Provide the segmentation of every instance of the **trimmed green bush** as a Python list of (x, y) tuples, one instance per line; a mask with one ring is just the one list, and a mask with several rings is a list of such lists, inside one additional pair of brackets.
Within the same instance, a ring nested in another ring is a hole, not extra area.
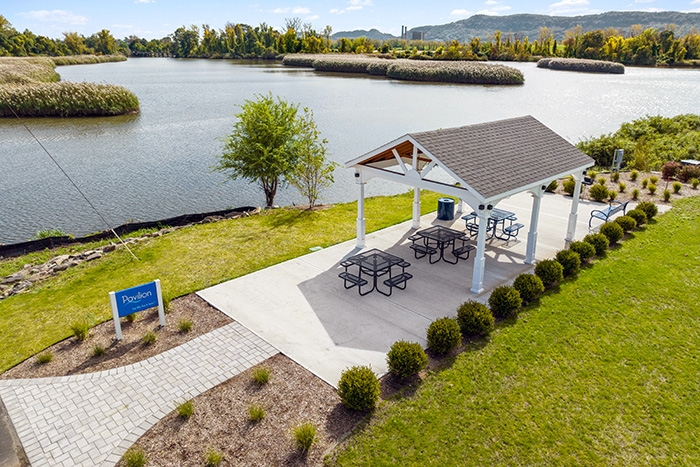
[(649, 183), (649, 180), (647, 179), (643, 179), (641, 183), (642, 188), (645, 189), (646, 189)]
[(220, 465), (224, 458), (224, 456), (222, 453), (209, 449), (205, 455), (205, 459), (204, 459), (206, 467), (216, 467)]
[(422, 347), (418, 343), (401, 340), (394, 343), (391, 347), (386, 358), (389, 370), (392, 374), (401, 378), (406, 378), (415, 375), (427, 366), (428, 358)]
[(575, 241), (570, 244), (569, 249), (579, 254), (581, 262), (585, 262), (596, 255), (596, 251), (593, 245), (587, 242), (583, 241)]
[(610, 180), (615, 183), (619, 182), (619, 172), (615, 171), (613, 172), (612, 172), (610, 176)]
[(639, 196), (640, 192), (639, 189), (635, 188), (634, 188), (632, 192), (632, 198), (633, 200), (637, 200)]
[(589, 234), (584, 237), (583, 241), (584, 241), (590, 244), (595, 248), (596, 256), (604, 256), (609, 248), (609, 241), (607, 237), (601, 233), (595, 234)]
[(617, 192), (616, 192), (613, 190), (608, 190), (608, 201), (611, 202), (615, 200), (617, 196)]
[(485, 304), (473, 300), (469, 300), (460, 305), (457, 310), (457, 321), (462, 334), (465, 336), (472, 335), (483, 335), (487, 334), (492, 330), (494, 323), (494, 318), (491, 312)]
[(691, 185), (693, 189), (697, 189), (700, 184), (700, 180), (696, 178), (694, 178), (690, 180)]
[(632, 181), (636, 181), (638, 177), (639, 173), (637, 170), (632, 170), (630, 173), (630, 180)]
[(595, 184), (590, 187), (589, 196), (596, 201), (602, 202), (608, 198), (609, 194), (609, 190), (604, 186), (599, 184)]
[(178, 328), (179, 332), (183, 333), (187, 333), (191, 331), (193, 327), (193, 324), (192, 320), (188, 319), (180, 319), (178, 322)]
[(657, 186), (654, 184), (650, 184), (652, 183), (648, 184), (647, 189), (649, 193), (649, 194), (654, 195), (657, 189)]
[(248, 417), (251, 422), (256, 422), (260, 421), (264, 418), (266, 414), (265, 410), (263, 406), (258, 404), (251, 404), (248, 408), (248, 413), (249, 417)]
[(601, 225), (599, 230), (601, 234), (605, 235), (608, 239), (610, 245), (615, 244), (624, 236), (624, 231), (622, 227), (618, 223), (614, 222), (607, 222)]
[(659, 177), (657, 176), (650, 176), (649, 179), (650, 183), (656, 185), (658, 183), (659, 179)]
[(623, 231), (628, 232), (632, 231), (636, 228), (637, 224), (636, 220), (628, 215), (624, 215), (617, 218), (613, 221), (622, 227)]
[(148, 331), (143, 335), (141, 341), (146, 345), (150, 345), (154, 344), (157, 340), (157, 336), (155, 332), (151, 331)]
[(522, 300), (518, 291), (514, 287), (505, 285), (494, 288), (488, 301), (491, 311), (495, 317), (502, 318), (507, 318), (516, 315), (522, 306)]
[(448, 317), (444, 317), (433, 321), (428, 328), (427, 333), (428, 348), (437, 354), (445, 354), (458, 346), (461, 342), (461, 334), (459, 326), (456, 320)]
[(564, 277), (573, 276), (577, 274), (580, 268), (581, 264), (581, 260), (579, 254), (572, 250), (568, 249), (557, 252), (556, 256), (556, 260), (562, 265), (563, 269), (563, 273)]
[(624, 193), (626, 190), (627, 185), (623, 182), (619, 182), (618, 186), (618, 190), (620, 193)]
[(188, 400), (180, 404), (175, 408), (179, 416), (184, 419), (189, 419), (193, 415), (194, 411), (194, 405), (192, 400)]
[(252, 374), (252, 379), (258, 386), (262, 386), (268, 383), (270, 378), (270, 371), (268, 367), (262, 366), (258, 366), (253, 369)]
[(343, 371), (338, 384), (338, 394), (343, 404), (350, 409), (363, 411), (374, 408), (379, 398), (380, 392), (380, 385), (376, 376), (370, 367), (366, 366), (354, 366)]
[(647, 217), (647, 221), (649, 221), (655, 217), (658, 213), (658, 208), (653, 202), (647, 201), (643, 201), (637, 204), (636, 209), (644, 211)]
[(131, 448), (124, 454), (123, 458), (125, 463), (127, 467), (142, 467), (146, 465), (147, 459), (145, 451), (140, 447), (136, 446)]
[(575, 190), (575, 181), (573, 178), (569, 177), (569, 178), (564, 179), (562, 183), (562, 187), (565, 193), (571, 196), (573, 196), (573, 194)]
[(520, 297), (524, 303), (529, 303), (537, 299), (545, 290), (542, 280), (536, 275), (527, 273), (523, 273), (516, 277), (513, 286), (519, 293)]
[(626, 216), (627, 216), (635, 220), (636, 224), (637, 227), (641, 226), (645, 224), (647, 220), (647, 217), (645, 212), (639, 209), (635, 209), (628, 212), (627, 212)]
[(535, 273), (542, 281), (545, 288), (550, 288), (563, 279), (563, 266), (558, 261), (551, 259), (545, 259), (538, 263), (535, 268)]
[(681, 190), (683, 185), (682, 184), (681, 182), (675, 181), (677, 182), (673, 182), (672, 186), (673, 190), (673, 193), (676, 194), (680, 193)]
[(53, 353), (50, 351), (46, 351), (42, 353), (41, 353), (36, 356), (36, 359), (39, 364), (46, 364), (52, 361), (53, 359)]
[(88, 338), (90, 327), (89, 322), (85, 319), (74, 322), (71, 324), (70, 328), (74, 335), (78, 341), (84, 341)]
[(663, 197), (665, 202), (669, 202), (671, 197), (671, 191), (667, 189), (663, 191)]
[(600, 186), (605, 186), (607, 182), (606, 178), (602, 176), (597, 179), (597, 184), (602, 185)]

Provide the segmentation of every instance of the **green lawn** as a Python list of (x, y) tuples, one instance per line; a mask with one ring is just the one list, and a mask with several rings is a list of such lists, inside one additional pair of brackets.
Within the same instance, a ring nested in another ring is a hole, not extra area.
[(700, 466), (700, 234), (700, 197), (678, 201), (675, 208), (593, 266), (581, 272), (579, 277), (562, 285), (559, 293), (547, 294), (539, 304), (523, 311), (517, 321), (500, 325), (487, 342), (474, 343), (468, 351), (458, 356), (450, 368), (427, 378), (414, 397), (384, 404), (369, 425), (350, 442), (349, 447), (338, 455), (337, 463), (342, 466), (519, 466), (523, 465), (574, 466)]
[[(0, 301), (0, 373), (45, 348), (69, 336), (71, 323), (86, 318), (95, 324), (111, 318), (108, 293), (159, 278), (162, 283), (164, 298), (168, 300), (234, 278), (307, 253), (314, 246), (326, 247), (355, 237), (356, 203), (346, 203), (320, 211), (282, 210), (266, 211), (256, 216), (188, 227), (135, 246), (134, 250), (139, 261), (134, 260), (125, 250), (113, 252), (101, 259), (72, 268), (22, 294)], [(366, 201), (367, 231), (377, 230), (411, 218), (413, 194), (372, 198)], [(7, 275), (21, 268), (23, 264), (43, 262), (59, 252), (39, 252), (25, 257), (0, 261), (0, 273)], [(436, 209), (438, 194), (425, 191), (422, 195), (423, 214)]]

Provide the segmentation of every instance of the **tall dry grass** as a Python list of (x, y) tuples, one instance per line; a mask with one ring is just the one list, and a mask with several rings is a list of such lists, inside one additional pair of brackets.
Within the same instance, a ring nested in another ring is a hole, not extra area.
[(620, 63), (607, 61), (571, 58), (542, 58), (537, 63), (537, 67), (568, 71), (601, 73), (624, 74), (626, 68)]

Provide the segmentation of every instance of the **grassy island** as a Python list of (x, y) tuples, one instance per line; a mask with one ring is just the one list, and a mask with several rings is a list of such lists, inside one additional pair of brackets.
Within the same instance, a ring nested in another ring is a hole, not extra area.
[(313, 67), (317, 71), (347, 73), (368, 73), (372, 75), (386, 76), (394, 79), (431, 82), (443, 82), (469, 84), (499, 84), (512, 85), (523, 84), (524, 76), (519, 70), (506, 66), (470, 61), (424, 60), (399, 59), (384, 57), (375, 57), (364, 55), (317, 55), (292, 54), (284, 57), (283, 62), (285, 66)]
[(78, 56), (47, 58), (0, 58), (0, 117), (14, 117), (14, 111), (20, 117), (66, 117), (109, 116), (137, 112), (139, 108), (138, 98), (128, 90), (120, 86), (104, 84), (65, 82), (60, 82), (60, 77), (55, 71), (56, 66), (61, 65), (84, 64), (126, 60), (123, 56), (84, 56)]
[(571, 58), (542, 58), (537, 63), (538, 68), (546, 68), (558, 70), (599, 73), (624, 74), (626, 68), (622, 64), (609, 61)]

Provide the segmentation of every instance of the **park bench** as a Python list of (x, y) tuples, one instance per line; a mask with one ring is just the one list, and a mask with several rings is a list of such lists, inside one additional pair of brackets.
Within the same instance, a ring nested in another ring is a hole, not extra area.
[(507, 241), (518, 236), (519, 230), (524, 227), (524, 225), (520, 223), (516, 223), (505, 227), (503, 229)]
[(589, 229), (591, 228), (591, 224), (593, 219), (595, 218), (603, 220), (604, 222), (608, 222), (610, 218), (618, 212), (622, 211), (623, 215), (626, 214), (626, 210), (629, 200), (623, 203), (619, 201), (611, 201), (608, 207), (604, 209), (600, 210), (594, 210), (591, 212), (591, 216), (589, 220)]
[(396, 287), (402, 290), (406, 289), (407, 281), (413, 277), (412, 274), (405, 272), (405, 268), (410, 267), (410, 263), (404, 261), (396, 265), (402, 268), (402, 272), (395, 276), (388, 278), (382, 282), (389, 288), (389, 295), (391, 295), (392, 289)]

